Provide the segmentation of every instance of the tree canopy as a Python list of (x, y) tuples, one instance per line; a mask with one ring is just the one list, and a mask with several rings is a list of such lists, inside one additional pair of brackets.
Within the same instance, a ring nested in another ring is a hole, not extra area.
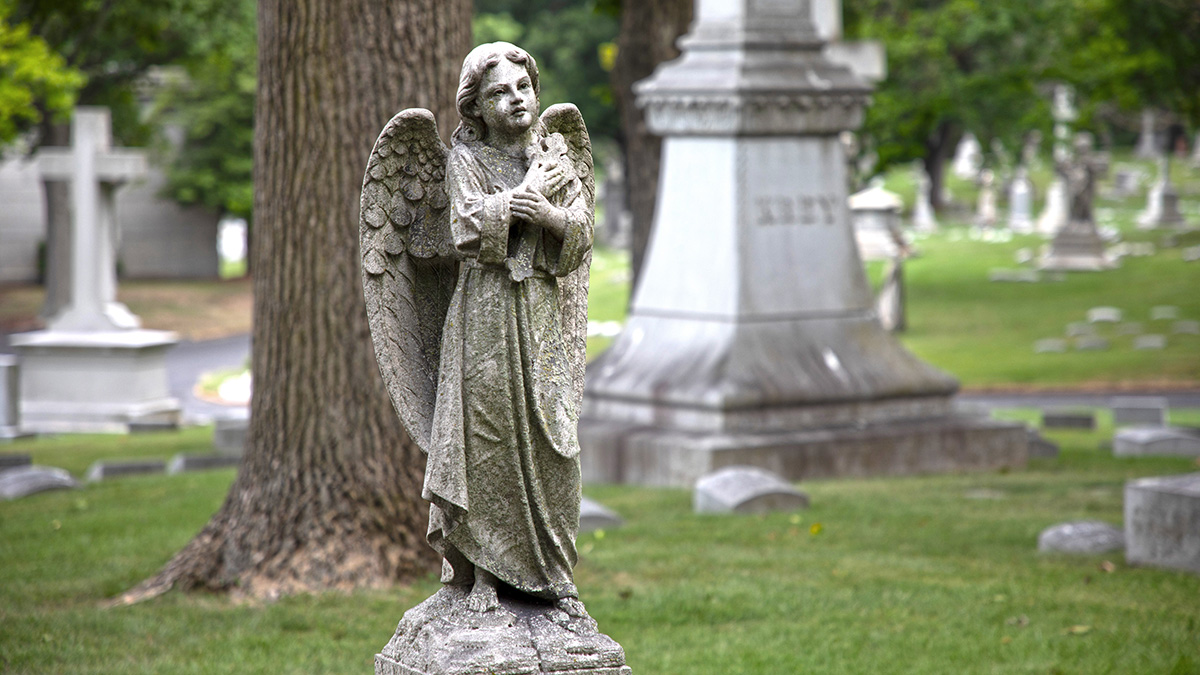
[(40, 37), (32, 33), (28, 24), (14, 22), (12, 18), (13, 4), (10, 0), (2, 0), (0, 4), (0, 147), (10, 143), (23, 132), (42, 121), (44, 116), (59, 120), (69, 112), (84, 81), (83, 74), (71, 66)]

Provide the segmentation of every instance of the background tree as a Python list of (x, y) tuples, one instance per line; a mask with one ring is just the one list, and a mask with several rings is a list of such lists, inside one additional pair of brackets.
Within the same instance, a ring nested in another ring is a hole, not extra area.
[(79, 71), (71, 67), (39, 37), (31, 33), (28, 24), (11, 22), (12, 0), (0, 0), (0, 148), (11, 142), (28, 129), (42, 122), (43, 116), (60, 121), (68, 115), (84, 79)]
[(1063, 76), (1063, 29), (1071, 19), (1067, 0), (1018, 0), (980, 3), (975, 0), (860, 0), (846, 5), (845, 30), (849, 37), (883, 40), (888, 60), (888, 77), (877, 86), (872, 104), (867, 110), (864, 130), (879, 158), (878, 171), (898, 163), (920, 159), (931, 180), (931, 197), (936, 208), (940, 203), (943, 167), (964, 132), (970, 130), (987, 149), (996, 138), (1013, 147), (1027, 130), (1050, 127), (1049, 102), (1039, 85)]
[(451, 131), (459, 67), (470, 46), (470, 0), (263, 0), (258, 9), (259, 68), (255, 142), (253, 395), (246, 455), (226, 501), (201, 532), (156, 575), (118, 600), (129, 603), (180, 586), (270, 597), (293, 592), (394, 583), (433, 569), (437, 561), (424, 540), (427, 512), (420, 498), (424, 459), (416, 445), (403, 433), (377, 370), (369, 335), (359, 275), (358, 208), (362, 177), (371, 146), (386, 121), (401, 108), (420, 106), (435, 111), (444, 133)]
[(648, 243), (653, 220), (661, 151), (661, 139), (647, 131), (642, 111), (637, 107), (632, 88), (634, 83), (651, 75), (656, 66), (680, 55), (674, 43), (688, 28), (692, 19), (693, 0), (628, 0), (621, 3), (621, 19), (616, 62), (612, 74), (613, 91), (623, 132), (622, 145), (624, 150), (628, 199), (632, 217), (631, 271), (634, 288), (639, 277)]

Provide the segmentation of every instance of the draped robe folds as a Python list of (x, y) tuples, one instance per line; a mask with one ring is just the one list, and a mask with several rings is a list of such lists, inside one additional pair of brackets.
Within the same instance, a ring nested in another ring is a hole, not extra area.
[(512, 281), (504, 260), (514, 252), (522, 227), (534, 227), (518, 219), (511, 229), (510, 193), (526, 177), (527, 159), (508, 156), (480, 142), (462, 142), (451, 148), (447, 174), (451, 203), (451, 232), (462, 262), (443, 331), (437, 392), (423, 495), (431, 503), (428, 542), (444, 556), (444, 583), (469, 583), (477, 565), (519, 591), (550, 600), (576, 595), (572, 569), (575, 563), (581, 484), (577, 430), (578, 415), (566, 350), (579, 347), (564, 343), (557, 277), (565, 276), (585, 262), (592, 243), (592, 219), (576, 178), (550, 197), (551, 203), (564, 208), (567, 224), (563, 240), (540, 228), (533, 260), (534, 274), (520, 282)]

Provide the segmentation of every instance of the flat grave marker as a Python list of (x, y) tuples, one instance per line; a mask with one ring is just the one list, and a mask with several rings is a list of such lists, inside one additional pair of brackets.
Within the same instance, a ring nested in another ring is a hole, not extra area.
[(1048, 410), (1043, 412), (1042, 419), (1042, 427), (1049, 429), (1081, 429), (1092, 430), (1096, 426), (1094, 413), (1088, 412), (1059, 411)]
[(1166, 336), (1161, 334), (1143, 334), (1135, 337), (1134, 344), (1134, 349), (1139, 350), (1161, 350), (1166, 348)]
[(694, 511), (698, 513), (761, 513), (802, 509), (808, 506), (808, 497), (776, 474), (756, 467), (744, 466), (725, 467), (702, 477), (696, 483), (693, 495)]
[(1111, 345), (1107, 339), (1096, 336), (1080, 336), (1075, 339), (1075, 347), (1077, 351), (1107, 351)]
[(191, 454), (181, 453), (174, 456), (167, 465), (166, 471), (170, 475), (188, 472), (213, 470), (239, 466), (242, 458), (237, 456), (214, 454)]
[(1113, 445), (1113, 455), (1122, 457), (1137, 456), (1191, 456), (1200, 457), (1200, 430), (1177, 427), (1149, 426), (1139, 426), (1120, 429), (1114, 434)]
[(1151, 307), (1150, 314), (1150, 320), (1173, 320), (1178, 318), (1178, 308), (1174, 306), (1159, 305)]
[(1166, 424), (1168, 405), (1167, 399), (1163, 397), (1114, 397), (1110, 404), (1115, 425), (1135, 425), (1162, 426)]
[(7, 500), (15, 500), (32, 494), (55, 489), (70, 489), (77, 488), (78, 484), (66, 470), (59, 468), (33, 465), (6, 469), (0, 472), (0, 498)]
[(1036, 341), (1034, 344), (1034, 353), (1063, 353), (1067, 351), (1067, 341), (1059, 338), (1049, 338)]
[(1200, 335), (1200, 321), (1190, 320), (1177, 320), (1172, 325), (1172, 332), (1176, 334), (1183, 334)]
[(89, 482), (95, 482), (117, 477), (146, 474), (165, 473), (166, 465), (163, 460), (151, 459), (141, 459), (139, 460), (122, 460), (118, 461), (106, 460), (100, 460), (93, 463), (86, 473), (85, 480)]
[(1106, 522), (1087, 520), (1061, 523), (1047, 528), (1040, 533), (1038, 539), (1038, 551), (1043, 553), (1052, 552), (1078, 554), (1098, 554), (1122, 549), (1125, 545), (1125, 536), (1122, 530)]
[(1122, 321), (1122, 311), (1118, 308), (1106, 306), (1090, 308), (1087, 313), (1087, 320), (1092, 323), (1105, 322), (1115, 323)]

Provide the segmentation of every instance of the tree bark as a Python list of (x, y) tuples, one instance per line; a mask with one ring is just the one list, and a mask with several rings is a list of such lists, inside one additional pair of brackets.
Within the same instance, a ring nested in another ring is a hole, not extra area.
[(693, 14), (693, 0), (639, 0), (623, 3), (617, 58), (612, 73), (612, 84), (624, 134), (623, 143), (628, 202), (632, 218), (631, 269), (633, 285), (637, 283), (648, 244), (653, 222), (661, 152), (661, 139), (647, 131), (642, 111), (638, 107), (631, 88), (634, 83), (651, 75), (657, 65), (680, 55), (674, 43), (687, 30)]
[(173, 588), (201, 588), (269, 598), (291, 593), (393, 584), (435, 569), (438, 560), (424, 540), (428, 508), (420, 498), (425, 458), (403, 432), (379, 375), (369, 335), (359, 273), (358, 214), (362, 177), (373, 141), (389, 118), (403, 107), (424, 107), (435, 111), (445, 133), (456, 118), (453, 104), (460, 65), (470, 46), (471, 0), (264, 0), (259, 7), (259, 64), (255, 143), (253, 392), (246, 455), (226, 501), (209, 523), (159, 574), (115, 601), (127, 604)]
[(950, 157), (951, 151), (959, 136), (957, 129), (952, 123), (943, 121), (939, 123), (925, 144), (926, 153), (923, 161), (926, 172), (930, 180), (930, 199), (931, 207), (936, 211), (941, 211), (945, 205), (943, 198), (943, 191), (945, 166)]

